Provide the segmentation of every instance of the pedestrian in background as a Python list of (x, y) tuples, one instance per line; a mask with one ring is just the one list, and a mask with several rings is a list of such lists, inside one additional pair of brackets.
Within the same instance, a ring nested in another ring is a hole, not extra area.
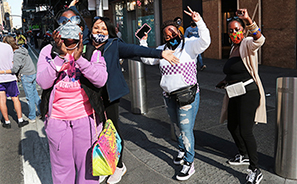
[(90, 58), (90, 62), (81, 56), (83, 49), (83, 39), (82, 32), (84, 25), (81, 16), (71, 9), (67, 9), (59, 12), (56, 17), (60, 26), (58, 30), (56, 30), (52, 33), (55, 44), (46, 46), (40, 51), (37, 67), (37, 82), (43, 90), (41, 108), (42, 115), (45, 115), (45, 129), (48, 138), (52, 173), (53, 183), (56, 184), (64, 183), (75, 184), (99, 184), (99, 177), (92, 176), (92, 160), (91, 149), (98, 136), (96, 132), (100, 133), (102, 129), (102, 122), (104, 119), (104, 109), (100, 89), (105, 83), (107, 79), (106, 64), (99, 50), (94, 52), (94, 57)]
[[(253, 127), (255, 123), (266, 123), (266, 113), (265, 94), (258, 72), (258, 61), (257, 50), (264, 44), (265, 39), (256, 23), (249, 17), (247, 9), (239, 9), (236, 13), (237, 17), (233, 17), (227, 20), (228, 22), (228, 30), (230, 38), (232, 41), (232, 46), (229, 58), (224, 66), (223, 71), (226, 75), (225, 79), (216, 86), (219, 88), (223, 88), (226, 86), (234, 84), (240, 84), (240, 82), (248, 82), (245, 84), (246, 93), (241, 95), (232, 97), (230, 99), (225, 95), (222, 108), (221, 121), (222, 123), (226, 118), (228, 121), (228, 128), (234, 140), (239, 152), (234, 158), (227, 161), (231, 165), (249, 165), (249, 172), (246, 178), (246, 184), (259, 184), (263, 177), (258, 165), (257, 143), (253, 133)], [(250, 36), (244, 38), (245, 30), (245, 26)]]
[(25, 36), (19, 33), (21, 32), (17, 31), (16, 34), (16, 41), (17, 45), (24, 47), (27, 49), (28, 49), (27, 42), (27, 40)]
[(118, 38), (122, 38), (122, 33), (120, 32), (118, 27), (115, 27), (116, 34)]
[[(149, 48), (142, 47), (134, 44), (128, 44), (119, 39), (116, 34), (115, 27), (107, 17), (95, 17), (93, 21), (92, 29), (90, 37), (90, 41), (88, 45), (86, 45), (86, 51), (85, 56), (89, 61), (95, 50), (100, 50), (105, 59), (107, 68), (108, 75), (108, 79), (106, 84), (103, 88), (103, 97), (104, 105), (107, 114), (107, 118), (112, 120), (120, 136), (121, 136), (121, 133), (118, 122), (119, 118), (119, 108), (120, 98), (128, 94), (129, 93), (129, 89), (127, 84), (122, 73), (119, 61), (120, 58), (125, 59), (130, 59), (136, 57), (145, 57), (164, 58), (168, 60), (172, 60), (176, 59), (173, 55), (171, 51), (166, 51)], [(122, 152), (116, 169), (114, 174), (108, 177), (107, 183), (112, 184), (120, 182), (122, 176), (126, 173), (127, 169), (125, 165), (122, 161)], [(122, 147), (124, 147), (124, 139), (122, 137)], [(105, 178), (101, 177), (100, 181), (103, 181)]]
[(183, 36), (184, 34), (184, 28), (180, 25), (182, 25), (182, 18), (181, 17), (177, 17), (173, 20), (178, 24), (178, 29), (182, 34)]
[(7, 104), (6, 106), (7, 97), (11, 97), (12, 101), (13, 101), (15, 110), (17, 114), (18, 122), (18, 127), (22, 127), (28, 124), (30, 122), (23, 120), (22, 115), (21, 103), (20, 102), (18, 96), (20, 94), (18, 89), (17, 82), (17, 78), (15, 75), (9, 74), (8, 73), (13, 67), (13, 51), (11, 46), (5, 43), (0, 42), (1, 57), (0, 58), (0, 71), (1, 69), (0, 76), (0, 109), (3, 117), (5, 121), (2, 125), (4, 128), (11, 128), (11, 124), (9, 119), (8, 117)]
[[(198, 28), (197, 27), (196, 22), (195, 24), (192, 20), (190, 25), (186, 30), (184, 36), (184, 37), (188, 37), (189, 38), (194, 36), (195, 37), (199, 38)], [(203, 64), (202, 56), (200, 53), (197, 58), (199, 65), (200, 66), (196, 68), (198, 69), (199, 67), (202, 72), (206, 67), (207, 66)]]
[(40, 102), (41, 102), (40, 98), (36, 89), (36, 72), (35, 67), (27, 49), (23, 47), (17, 46), (16, 42), (12, 36), (5, 36), (3, 42), (9, 44), (12, 48), (14, 53), (13, 58), (13, 66), (11, 70), (7, 70), (6, 73), (9, 73), (21, 76), (21, 80), (23, 88), (25, 93), (29, 108), (29, 113), (28, 117), (30, 123), (34, 123), (36, 120), (36, 107), (38, 111), (38, 114), (40, 114)]
[[(210, 34), (206, 25), (198, 12), (192, 11), (189, 6), (188, 8), (190, 12), (184, 11), (187, 15), (191, 16), (198, 28), (200, 37), (184, 38), (182, 34), (178, 31), (179, 25), (174, 21), (167, 21), (163, 23), (162, 28), (163, 36), (165, 40), (165, 44), (157, 47), (157, 49), (168, 50), (174, 51), (174, 55), (178, 57), (180, 63), (175, 64), (166, 62), (162, 59), (141, 58), (144, 63), (152, 65), (156, 65), (159, 64), (160, 71), (162, 75), (160, 85), (163, 90), (163, 97), (172, 123), (174, 124), (176, 136), (178, 141), (178, 153), (173, 162), (178, 165), (184, 165), (180, 171), (176, 176), (177, 180), (187, 180), (195, 173), (194, 162), (194, 158), (195, 152), (194, 148), (195, 144), (194, 132), (193, 130), (197, 113), (199, 108), (200, 95), (199, 91), (199, 87), (196, 75), (197, 75), (196, 66), (196, 59), (198, 55), (206, 50), (210, 44)], [(184, 96), (192, 96), (189, 100), (182, 104), (181, 103), (181, 99), (177, 98), (177, 94), (181, 94), (184, 90), (188, 92)], [(147, 46), (146, 37), (140, 41), (141, 45)]]

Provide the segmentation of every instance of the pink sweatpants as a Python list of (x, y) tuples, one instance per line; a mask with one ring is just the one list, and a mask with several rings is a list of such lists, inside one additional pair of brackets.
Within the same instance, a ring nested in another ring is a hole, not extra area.
[[(47, 134), (49, 145), (52, 174), (53, 184), (98, 184), (99, 177), (92, 176), (92, 146), (96, 139), (96, 134), (94, 122), (93, 115), (91, 115), (86, 117), (75, 120), (64, 120), (52, 119), (50, 118), (45, 121), (45, 130)], [(102, 123), (97, 123), (98, 135), (102, 129)]]

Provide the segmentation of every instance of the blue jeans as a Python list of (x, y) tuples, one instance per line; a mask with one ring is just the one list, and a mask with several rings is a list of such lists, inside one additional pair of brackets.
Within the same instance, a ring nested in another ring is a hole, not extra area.
[(178, 103), (173, 99), (169, 99), (171, 98), (164, 97), (167, 108), (167, 111), (173, 124), (175, 129), (175, 133), (177, 137), (179, 150), (180, 149), (186, 150), (185, 151), (184, 161), (186, 161), (192, 163), (194, 160), (195, 151), (194, 150), (195, 143), (193, 130), (197, 113), (199, 108), (200, 95), (197, 92), (194, 102), (188, 105), (187, 105), (180, 107)]
[(205, 64), (203, 64), (202, 55), (200, 53), (197, 58), (197, 60), (199, 64), (198, 64), (200, 68)]
[(41, 100), (36, 89), (36, 74), (31, 74), (33, 75), (22, 75), (21, 78), (22, 83), (26, 97), (28, 102), (29, 108), (29, 113), (28, 118), (31, 120), (35, 120), (36, 118), (36, 105), (39, 113), (40, 113), (40, 104)]

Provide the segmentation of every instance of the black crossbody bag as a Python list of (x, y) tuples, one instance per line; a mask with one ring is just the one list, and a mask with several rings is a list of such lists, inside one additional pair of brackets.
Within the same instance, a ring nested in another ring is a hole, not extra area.
[(195, 98), (197, 90), (197, 84), (193, 85), (179, 89), (170, 93), (169, 96), (170, 98), (175, 99), (180, 106), (184, 106), (190, 104), (195, 101)]

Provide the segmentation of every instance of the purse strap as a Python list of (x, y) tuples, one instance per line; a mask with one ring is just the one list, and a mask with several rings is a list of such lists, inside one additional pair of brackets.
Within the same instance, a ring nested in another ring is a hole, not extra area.
[(247, 80), (249, 81), (243, 82), (244, 87), (245, 86), (252, 83), (253, 82), (255, 81), (252, 79)]
[[(97, 129), (97, 128), (96, 113), (94, 109), (93, 110), (93, 115), (94, 121), (95, 133), (96, 131), (95, 137), (96, 139), (100, 137), (99, 136)], [(105, 118), (105, 122), (103, 122), (103, 127), (101, 128), (104, 128), (104, 125), (107, 120), (107, 115), (105, 110), (104, 112)]]

